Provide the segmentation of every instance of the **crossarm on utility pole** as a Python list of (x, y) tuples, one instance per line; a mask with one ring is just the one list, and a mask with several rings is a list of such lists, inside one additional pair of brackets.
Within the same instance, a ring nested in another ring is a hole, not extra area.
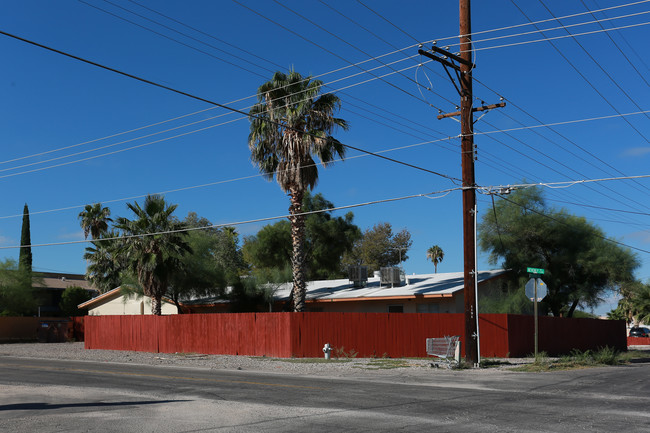
[[(506, 106), (506, 102), (502, 102), (500, 103), (480, 106), (472, 109), (472, 112), (479, 112), (497, 108), (501, 108)], [(462, 113), (459, 111), (455, 111), (457, 112), (446, 113), (438, 115), (437, 118), (439, 120), (446, 118), (458, 116)]]

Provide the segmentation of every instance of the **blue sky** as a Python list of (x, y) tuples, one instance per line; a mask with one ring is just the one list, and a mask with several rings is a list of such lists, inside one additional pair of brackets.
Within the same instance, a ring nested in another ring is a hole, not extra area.
[[(247, 112), (256, 90), (276, 70), (291, 68), (323, 79), (326, 91), (337, 91), (343, 102), (340, 116), (350, 121), (350, 131), (335, 134), (344, 143), (384, 155), (456, 178), (461, 178), (459, 142), (459, 124), (452, 119), (436, 120), (437, 110), (454, 111), (459, 98), (440, 65), (417, 57), (417, 42), (458, 48), (458, 2), (386, 1), (218, 1), (175, 2), (143, 0), (77, 1), (3, 1), (1, 7), (0, 30)], [(276, 184), (262, 179), (250, 161), (247, 145), (248, 121), (241, 116), (38, 48), (0, 35), (0, 48), (5, 60), (0, 71), (0, 132), (3, 142), (0, 169), (3, 195), (0, 217), (0, 255), (17, 259), (20, 231), (22, 206), (28, 202), (31, 214), (31, 234), (34, 245), (83, 240), (77, 217), (84, 204), (100, 201), (111, 208), (114, 216), (129, 216), (125, 203), (145, 194), (184, 189), (165, 194), (167, 200), (178, 205), (179, 218), (192, 210), (216, 223), (231, 223), (287, 214), (288, 199)], [(505, 185), (528, 181), (545, 183), (648, 174), (650, 122), (647, 114), (619, 115), (648, 110), (650, 3), (607, 0), (561, 1), (516, 1), (495, 0), (471, 5), (476, 63), (474, 93), (479, 102), (494, 103), (504, 96), (508, 107), (492, 111), (476, 123), (477, 143), (476, 181), (480, 186)], [(436, 199), (418, 198), (354, 209), (355, 221), (363, 229), (387, 220), (396, 231), (407, 227), (415, 240), (404, 269), (410, 273), (433, 272), (433, 265), (425, 259), (426, 248), (438, 243), (446, 253), (440, 272), (462, 271), (461, 197), (458, 191)], [(646, 225), (650, 180), (598, 182), (545, 190), (550, 203), (591, 220), (619, 242), (650, 251), (650, 235)], [(457, 186), (449, 179), (348, 150), (348, 159), (321, 171), (316, 191), (339, 206), (444, 190)], [(35, 270), (84, 273), (83, 244), (33, 247)], [(638, 252), (642, 266), (636, 275), (643, 280), (650, 278), (650, 253)], [(596, 32), (572, 38), (552, 19), (551, 12), (557, 17), (579, 14), (561, 21), (574, 34)], [(237, 226), (242, 237), (256, 233), (262, 222)], [(479, 195), (479, 216), (490, 210), (489, 196)], [(541, 124), (568, 123), (547, 128), (507, 130)], [(615, 31), (604, 33), (594, 15), (605, 28), (622, 27)], [(490, 268), (481, 252), (478, 266)], [(527, 19), (539, 22), (540, 35)], [(573, 122), (606, 116), (615, 117), (584, 122)], [(586, 15), (587, 10), (609, 9)]]

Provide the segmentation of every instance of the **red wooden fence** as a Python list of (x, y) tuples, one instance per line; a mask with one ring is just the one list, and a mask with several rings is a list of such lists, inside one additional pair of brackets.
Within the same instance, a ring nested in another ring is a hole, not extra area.
[[(86, 316), (85, 321), (85, 348), (90, 349), (106, 349), (172, 353), (176, 352), (284, 357), (320, 357), (325, 343), (345, 352), (355, 351), (359, 357), (383, 356), (398, 357), (426, 357), (425, 338), (459, 335), (464, 346), (464, 316), (460, 314), (322, 313), (243, 313), (239, 314), (203, 314), (160, 316)], [(590, 319), (569, 319), (541, 317), (539, 349), (552, 354), (565, 353), (573, 349), (585, 350), (608, 346), (621, 350), (626, 350), (625, 322)], [(480, 316), (481, 357), (525, 356), (533, 352), (533, 319), (529, 316), (485, 314)]]
[(627, 337), (627, 344), (628, 346), (639, 345), (650, 345), (650, 337)]

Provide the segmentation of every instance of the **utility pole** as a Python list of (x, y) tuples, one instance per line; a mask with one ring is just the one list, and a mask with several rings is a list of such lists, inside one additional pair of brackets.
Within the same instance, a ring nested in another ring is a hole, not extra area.
[(460, 70), (460, 87), (461, 107), (460, 111), (461, 131), (462, 185), (464, 265), (464, 300), (465, 322), (465, 358), (467, 363), (474, 365), (478, 362), (476, 308), (475, 285), (477, 276), (475, 247), (476, 235), (474, 228), (474, 215), (476, 211), (475, 171), (474, 167), (475, 153), (473, 135), (473, 115), (472, 70), (471, 11), (470, 0), (459, 0), (460, 58), (465, 61), (459, 62)]
[[(436, 46), (436, 41), (429, 51), (418, 49), (419, 54), (442, 64), (448, 76), (458, 92), (461, 99), (460, 111), (437, 115), (438, 120), (459, 116), (461, 125), (461, 149), (463, 224), (464, 270), (465, 356), (466, 362), (471, 365), (478, 364), (478, 324), (477, 297), (476, 293), (478, 273), (476, 257), (476, 189), (474, 165), (476, 151), (473, 138), (474, 112), (484, 112), (479, 119), (492, 109), (506, 107), (505, 102), (487, 105), (483, 102), (481, 107), (473, 108), (472, 71), (476, 66), (472, 61), (471, 20), (470, 0), (459, 0), (460, 42), (460, 53), (455, 54)], [(455, 74), (459, 84), (457, 85), (449, 70)]]

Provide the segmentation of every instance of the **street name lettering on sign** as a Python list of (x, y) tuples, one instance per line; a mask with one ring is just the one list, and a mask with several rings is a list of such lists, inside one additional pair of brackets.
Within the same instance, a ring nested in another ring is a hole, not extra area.
[(540, 268), (527, 267), (527, 273), (532, 274), (539, 275), (543, 275), (545, 272), (545, 270)]

